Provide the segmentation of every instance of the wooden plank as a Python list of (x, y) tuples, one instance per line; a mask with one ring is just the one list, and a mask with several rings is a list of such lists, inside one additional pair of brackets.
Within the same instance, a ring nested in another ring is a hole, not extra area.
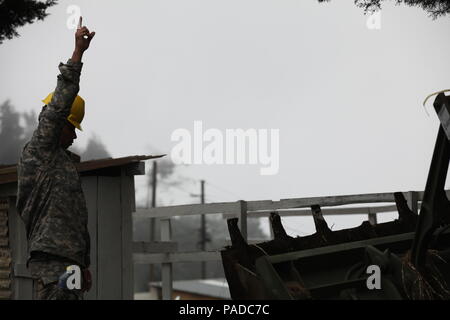
[[(161, 275), (162, 277), (162, 300), (171, 300), (172, 296), (173, 286), (172, 262), (163, 262), (162, 265)], [(161, 235), (161, 241), (170, 241), (172, 236), (171, 223), (171, 219), (163, 219), (160, 221)]]
[(0, 210), (0, 226), (7, 226), (8, 217), (7, 210)]
[[(9, 247), (9, 238), (8, 211), (9, 205), (8, 198), (2, 198), (0, 201), (0, 206), (2, 209), (0, 212), (0, 217), (1, 223), (0, 227), (1, 231), (0, 242), (0, 269), (0, 299), (9, 299), (11, 294), (10, 288), (11, 286), (11, 267), (12, 259)], [(10, 292), (8, 296), (2, 295), (2, 291)]]
[(411, 192), (408, 192), (406, 197), (407, 203), (409, 207), (413, 213), (418, 214), (418, 193), (413, 191), (409, 191)]
[[(403, 192), (406, 199), (408, 197), (408, 193), (411, 192), (413, 192), (417, 194), (417, 199), (418, 201), (422, 201), (423, 200), (424, 192), (422, 191), (411, 191), (407, 192)], [(445, 195), (446, 193), (447, 198), (450, 198), (450, 190), (445, 190)]]
[(8, 237), (0, 237), (0, 247), (5, 247), (9, 246), (9, 241)]
[(97, 271), (98, 286), (97, 290), (98, 294), (98, 299), (113, 299), (111, 300), (121, 299), (122, 295), (122, 281), (120, 280), (122, 275), (122, 248), (121, 227), (122, 219), (121, 215), (120, 190), (120, 177), (114, 177), (98, 176), (98, 206), (97, 210), (98, 214), (98, 221), (97, 240), (98, 238), (97, 250), (98, 260)]
[(6, 290), (11, 288), (11, 283), (10, 279), (4, 280), (6, 279), (0, 279), (0, 290)]
[(157, 242), (133, 242), (133, 253), (159, 253), (176, 252), (178, 248), (178, 243), (176, 242), (161, 242), (155, 241)]
[[(133, 222), (133, 215), (136, 210), (136, 192), (135, 183), (135, 179), (133, 178), (134, 179), (130, 179), (130, 187), (132, 191), (133, 189), (133, 196), (130, 197), (131, 203), (131, 211), (130, 215), (131, 223)], [(131, 230), (133, 229), (131, 225)]]
[[(21, 218), (17, 212), (15, 205), (11, 205), (8, 214), (9, 230), (10, 228), (9, 237), (10, 247), (13, 264), (12, 266), (15, 270), (17, 265), (21, 265), (25, 266), (28, 258), (28, 243), (26, 233), (25, 226)], [(12, 276), (12, 299), (19, 300), (31, 300), (33, 297), (33, 281), (30, 277)], [(10, 204), (16, 203), (16, 198), (14, 197), (9, 198)]]
[[(398, 211), (396, 205), (385, 205), (387, 206), (363, 207), (341, 208), (322, 208), (322, 215), (359, 215), (375, 213), (394, 212)], [(292, 216), (311, 216), (311, 209), (282, 209), (280, 210), (275, 210), (278, 214), (283, 217)], [(252, 211), (247, 212), (247, 216), (250, 218), (255, 218), (270, 217), (270, 213), (274, 211), (274, 210)], [(237, 214), (222, 214), (223, 218), (227, 219), (239, 216)]]
[(0, 211), (4, 213), (6, 213), (8, 208), (9, 208), (9, 204), (7, 200), (7, 198), (4, 198), (0, 199)]
[(320, 205), (321, 207), (330, 206), (338, 206), (351, 204), (368, 203), (389, 202), (393, 202), (395, 201), (393, 193), (374, 193), (372, 194), (360, 194), (340, 196), (313, 197), (307, 198), (283, 199), (279, 201), (264, 200), (262, 201), (248, 201), (247, 204), (248, 210), (254, 211), (257, 210), (273, 210), (287, 208), (301, 208), (310, 207), (313, 205)]
[(6, 226), (0, 226), (0, 237), (6, 237), (8, 234), (8, 227)]
[(1, 269), (0, 272), (0, 279), (9, 279), (11, 274), (11, 272), (9, 268), (7, 269)]
[(135, 264), (155, 264), (160, 263), (167, 264), (185, 262), (213, 261), (221, 260), (221, 255), (219, 251), (214, 251), (204, 252), (200, 251), (198, 252), (188, 252), (166, 253), (152, 254), (136, 253), (133, 255)]
[(356, 248), (364, 248), (368, 245), (375, 246), (396, 241), (401, 241), (410, 240), (414, 238), (414, 232), (410, 233), (407, 233), (390, 236), (368, 239), (364, 240), (345, 243), (323, 247), (316, 248), (303, 250), (300, 251), (274, 255), (268, 257), (269, 261), (274, 264), (283, 262), (288, 261), (295, 260), (307, 257), (317, 256), (327, 254), (331, 252), (336, 252), (341, 251), (352, 250)]
[(271, 220), (269, 216), (267, 219), (267, 222), (269, 226), (269, 237), (270, 239), (274, 239), (274, 233), (273, 229), (271, 225)]
[(376, 225), (377, 223), (377, 214), (375, 213), (369, 213), (368, 216), (368, 220), (371, 225)]
[(12, 294), (11, 290), (0, 290), (0, 299), (3, 300), (7, 300), (11, 299), (12, 295)]
[(14, 277), (20, 277), (27, 278), (31, 278), (31, 275), (26, 265), (27, 264), (18, 263), (14, 263)]
[(145, 173), (145, 163), (143, 162), (136, 162), (138, 163), (133, 163), (129, 164), (123, 168), (125, 170), (125, 174), (128, 176), (140, 175), (144, 175)]
[[(17, 178), (16, 174), (13, 174), (10, 179), (4, 176), (2, 177), (2, 181), (0, 184), (0, 194), (4, 197), (15, 197), (17, 193), (17, 181), (16, 183)], [(3, 203), (0, 206), (1, 209), (8, 209), (8, 204)], [(7, 178), (4, 181), (3, 178)]]
[[(132, 300), (134, 295), (134, 284), (133, 273), (134, 269), (132, 253), (133, 255), (133, 237), (132, 214), (135, 196), (134, 183), (134, 176), (129, 174), (126, 168), (121, 168), (121, 217), (122, 231), (121, 235), (122, 247), (122, 271), (121, 275), (122, 287), (122, 299), (127, 300)], [(144, 165), (141, 161), (139, 164)]]
[(247, 240), (248, 236), (247, 223), (247, 204), (245, 201), (241, 200), (237, 202), (239, 202), (239, 222), (240, 232), (244, 239), (245, 240)]
[[(370, 203), (391, 202), (395, 202), (394, 193), (382, 193), (360, 194), (337, 196), (314, 197), (306, 198), (282, 199), (278, 201), (265, 200), (261, 201), (247, 201), (247, 206), (249, 211), (264, 210), (272, 210), (294, 208), (300, 208), (309, 207), (316, 204), (320, 205), (322, 207), (328, 207), (347, 205), (351, 204)], [(423, 192), (418, 192), (418, 200), (421, 200), (423, 196)], [(450, 194), (449, 190), (446, 194)]]
[(158, 155), (154, 156), (148, 155), (150, 156), (131, 156), (119, 158), (109, 158), (93, 160), (81, 162), (76, 164), (77, 170), (80, 172), (97, 170), (98, 169), (114, 167), (121, 167), (131, 163), (136, 163), (145, 160), (160, 158), (166, 155)]
[[(249, 212), (258, 211), (268, 211), (299, 208), (308, 208), (313, 205), (318, 204), (322, 207), (330, 207), (354, 204), (371, 203), (395, 202), (393, 191), (388, 193), (357, 194), (353, 195), (333, 196), (302, 198), (284, 199), (277, 201), (268, 200), (256, 201), (247, 201), (247, 209)], [(239, 212), (239, 202), (223, 202), (219, 203), (199, 204), (159, 207), (148, 209), (137, 209), (133, 216), (136, 218), (144, 218), (159, 217), (157, 218), (180, 216), (206, 214), (215, 214), (219, 213), (236, 215), (236, 212)], [(421, 201), (423, 197), (423, 192), (416, 192), (418, 200)], [(450, 190), (446, 190), (447, 197), (450, 197)], [(408, 193), (404, 193), (406, 198)]]
[(84, 298), (87, 300), (96, 300), (98, 297), (98, 269), (97, 252), (98, 254), (97, 245), (97, 241), (98, 217), (97, 206), (98, 176), (86, 176), (81, 178), (81, 183), (86, 202), (86, 206), (88, 211), (88, 230), (90, 237), (90, 256), (91, 264), (89, 268), (92, 276), (92, 285), (90, 291), (85, 294)]
[(0, 259), (11, 259), (11, 256), (9, 248), (0, 248)]
[(229, 202), (227, 203), (194, 204), (188, 205), (172, 206), (160, 207), (145, 209), (137, 209), (134, 215), (135, 218), (148, 218), (152, 217), (157, 218), (165, 218), (175, 216), (182, 216), (193, 215), (206, 214), (229, 213), (234, 213), (238, 212), (239, 208), (239, 202)]

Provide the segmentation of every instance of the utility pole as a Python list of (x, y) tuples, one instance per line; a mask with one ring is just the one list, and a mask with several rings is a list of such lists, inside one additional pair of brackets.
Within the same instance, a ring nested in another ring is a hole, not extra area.
[[(206, 249), (206, 240), (207, 242), (206, 235), (206, 219), (205, 214), (201, 214), (201, 251), (205, 251)], [(206, 262), (202, 260), (201, 267), (201, 278), (204, 279), (206, 278)], [(205, 204), (204, 197), (204, 187), (205, 181), (201, 179), (201, 195), (200, 193), (201, 200), (201, 204)]]
[[(206, 218), (205, 214), (201, 214), (201, 218), (200, 231), (199, 229), (200, 235), (200, 239), (199, 244), (201, 252), (202, 251), (206, 251), (206, 242), (210, 241), (206, 231)], [(204, 189), (205, 182), (204, 180), (200, 180), (201, 184), (201, 190), (200, 194), (191, 194), (192, 197), (200, 197), (200, 203), (203, 204), (205, 203), (205, 187)], [(206, 279), (206, 262), (202, 260), (201, 265), (201, 279)]]
[[(151, 207), (154, 208), (156, 207), (156, 197), (157, 177), (157, 162), (153, 160), (152, 175), (152, 200)], [(150, 241), (154, 243), (155, 237), (155, 218), (150, 218)]]
[[(153, 160), (152, 167), (152, 179), (151, 177), (152, 192), (151, 207), (154, 208), (156, 207), (156, 197), (157, 175), (157, 162)], [(150, 218), (150, 229), (149, 227), (150, 242), (154, 242), (155, 240), (155, 218)], [(152, 263), (150, 266), (149, 282), (152, 282), (154, 277), (154, 266)]]

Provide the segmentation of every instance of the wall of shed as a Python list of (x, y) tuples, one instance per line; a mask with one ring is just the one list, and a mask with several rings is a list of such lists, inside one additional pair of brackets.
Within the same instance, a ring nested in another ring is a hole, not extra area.
[[(133, 299), (132, 222), (132, 213), (135, 209), (134, 175), (128, 175), (125, 167), (120, 170), (120, 176), (83, 176), (81, 180), (88, 210), (88, 227), (91, 239), (91, 269), (93, 284), (91, 289), (85, 296), (86, 300), (107, 299)], [(8, 210), (4, 210), (0, 203), (0, 298), (4, 297), (10, 299), (32, 299), (32, 281), (26, 268), (27, 250), (27, 243), (24, 225), (16, 211), (15, 205), (16, 183), (11, 183), (6, 185), (0, 185), (0, 199), (8, 199)], [(6, 281), (9, 275), (10, 285), (6, 288)], [(6, 231), (4, 226), (5, 222), (9, 225)]]
[(3, 196), (0, 200), (0, 299), (10, 299), (12, 290), (11, 287), (11, 253), (9, 239), (8, 212), (9, 206), (8, 198)]

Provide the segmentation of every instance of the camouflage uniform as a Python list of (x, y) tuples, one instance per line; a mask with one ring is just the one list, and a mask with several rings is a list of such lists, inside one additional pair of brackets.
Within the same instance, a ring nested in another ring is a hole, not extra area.
[[(66, 259), (70, 259), (82, 268), (87, 268), (90, 264), (90, 240), (87, 228), (88, 214), (79, 176), (74, 163), (77, 156), (61, 147), (59, 141), (62, 129), (70, 112), (71, 106), (79, 90), (79, 80), (82, 67), (82, 62), (73, 62), (69, 59), (66, 64), (60, 63), (56, 89), (50, 103), (44, 107), (39, 116), (39, 123), (31, 139), (24, 147), (18, 165), (18, 178), (17, 209), (25, 224), (27, 235), (29, 253), (38, 252), (60, 257), (60, 265)], [(45, 261), (31, 262), (30, 270), (33, 277), (40, 280), (44, 286), (55, 282), (65, 269), (60, 266), (55, 268), (55, 261), (47, 260), (49, 266), (45, 266)]]
[(56, 258), (57, 259), (44, 259), (46, 260), (33, 259), (30, 261), (28, 266), (31, 274), (35, 277), (33, 292), (33, 299), (38, 300), (83, 300), (83, 294), (81, 290), (74, 289), (70, 290), (59, 286), (56, 277), (65, 273), (67, 266), (74, 264), (70, 262), (64, 262), (60, 259)]

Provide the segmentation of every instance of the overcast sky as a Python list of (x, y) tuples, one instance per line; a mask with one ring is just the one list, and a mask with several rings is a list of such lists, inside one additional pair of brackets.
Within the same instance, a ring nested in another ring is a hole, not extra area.
[[(55, 88), (58, 63), (70, 57), (73, 49), (73, 30), (67, 29), (67, 8), (72, 4), (80, 7), (84, 24), (97, 34), (84, 57), (80, 95), (86, 99), (86, 116), (76, 144), (82, 148), (95, 131), (114, 157), (150, 153), (169, 153), (175, 144), (170, 138), (173, 131), (181, 127), (193, 131), (194, 121), (201, 120), (205, 129), (280, 129), (280, 165), (278, 175), (260, 176), (260, 165), (190, 165), (180, 169), (181, 174), (192, 179), (181, 187), (188, 192), (196, 192), (200, 185), (195, 180), (206, 179), (207, 201), (255, 200), (416, 190), (424, 189), (439, 122), (429, 102), (429, 117), (420, 104), (429, 93), (450, 87), (449, 76), (450, 63), (449, 16), (432, 21), (423, 10), (402, 6), (384, 5), (379, 30), (371, 30), (366, 26), (367, 16), (350, 1), (336, 1), (323, 5), (314, 0), (253, 0), (67, 1), (60, 0), (46, 19), (18, 29), (21, 37), (5, 41), (0, 47), (0, 102), (9, 99), (20, 110), (41, 110), (41, 99)], [(199, 201), (178, 188), (161, 193), (161, 202), (178, 204)], [(296, 219), (295, 231), (311, 232), (312, 219)], [(356, 220), (327, 217), (330, 225)], [(138, 202), (145, 198), (145, 191), (139, 191)], [(137, 186), (144, 183), (143, 178), (137, 178)]]

